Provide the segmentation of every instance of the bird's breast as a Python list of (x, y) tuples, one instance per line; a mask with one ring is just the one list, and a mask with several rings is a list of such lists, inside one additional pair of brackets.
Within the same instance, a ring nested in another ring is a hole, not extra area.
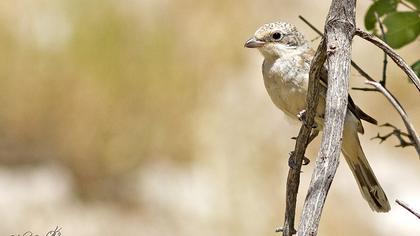
[(264, 84), (271, 99), (276, 106), (289, 116), (295, 119), (297, 118), (297, 114), (305, 108), (305, 103), (307, 90), (308, 72), (300, 67), (292, 60), (285, 61), (279, 60), (273, 62), (265, 61), (263, 65), (263, 70)]

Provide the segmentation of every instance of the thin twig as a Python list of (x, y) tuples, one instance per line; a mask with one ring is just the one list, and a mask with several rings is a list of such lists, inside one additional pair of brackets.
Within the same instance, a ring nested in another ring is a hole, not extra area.
[(409, 9), (413, 11), (419, 11), (413, 7), (405, 2), (406, 1), (400, 1), (402, 0), (398, 1), (403, 5), (407, 7)]
[(410, 139), (414, 144), (414, 146), (420, 158), (420, 139), (415, 130), (413, 125), (410, 122), (407, 114), (402, 107), (395, 97), (392, 96), (387, 89), (386, 89), (379, 83), (377, 82), (367, 81), (364, 83), (366, 83), (374, 87), (380, 91), (389, 101), (399, 113), (406, 127), (408, 132), (410, 135)]
[(374, 88), (364, 88), (356, 87), (352, 87), (353, 90), (364, 91), (371, 91), (378, 92), (378, 90)]
[(420, 90), (420, 80), (415, 73), (411, 67), (405, 62), (403, 58), (396, 53), (395, 50), (381, 40), (375, 36), (367, 32), (357, 28), (355, 34), (364, 39), (372, 43), (380, 48), (391, 57), (396, 64), (403, 70), (415, 85), (417, 88), (419, 92)]
[(323, 33), (319, 30), (305, 18), (303, 16), (299, 15), (298, 17), (304, 22), (313, 30), (321, 36), (323, 36)]
[(400, 143), (397, 145), (394, 146), (396, 147), (400, 147), (404, 148), (410, 146), (414, 146), (414, 142), (408, 141), (407, 142), (405, 138), (408, 138), (410, 141), (410, 134), (404, 132), (395, 126), (389, 123), (384, 123), (386, 124), (381, 125), (381, 127), (391, 127), (393, 130), (389, 133), (384, 135), (380, 135), (379, 132), (376, 137), (371, 138), (371, 140), (378, 139), (380, 140), (380, 144), (381, 143), (387, 140), (389, 137), (394, 136), (398, 139)]
[[(386, 80), (387, 62), (388, 64), (387, 58), (387, 54), (388, 53), (384, 52), (383, 67), (382, 75), (382, 79), (380, 82), (385, 88), (386, 86)], [(381, 35), (382, 39), (385, 43), (387, 42), (385, 33), (384, 29), (383, 24), (377, 12), (374, 13), (374, 14), (379, 25), (381, 31)]]
[(420, 219), (420, 213), (419, 213), (412, 209), (409, 205), (404, 202), (397, 199), (396, 202), (398, 204), (414, 215), (418, 218)]
[(372, 81), (376, 81), (368, 74), (360, 67), (359, 67), (352, 59), (351, 64), (356, 70), (357, 72), (358, 70), (359, 74), (366, 78), (367, 80)]

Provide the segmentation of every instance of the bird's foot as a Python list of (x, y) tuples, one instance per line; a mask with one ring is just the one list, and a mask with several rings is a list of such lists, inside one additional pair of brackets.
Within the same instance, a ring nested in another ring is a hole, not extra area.
[(301, 111), (297, 114), (297, 118), (300, 120), (298, 121), (304, 122), (306, 119), (306, 111), (305, 109)]
[[(298, 165), (295, 160), (294, 157), (293, 152), (294, 154), (293, 150), (290, 154), (288, 161), (288, 163), (289, 167), (296, 170), (298, 169)], [(304, 156), (302, 161), (302, 165), (307, 165), (311, 162), (310, 161), (308, 158)]]
[[(305, 109), (301, 111), (297, 114), (297, 116), (298, 120), (302, 122), (304, 125), (309, 127), (307, 123), (306, 122), (306, 111)], [(317, 126), (315, 123), (309, 128), (316, 129), (317, 127)]]

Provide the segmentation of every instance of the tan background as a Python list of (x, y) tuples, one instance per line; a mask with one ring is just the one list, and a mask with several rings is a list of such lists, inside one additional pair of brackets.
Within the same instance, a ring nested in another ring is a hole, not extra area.
[[(260, 71), (262, 59), (258, 52), (242, 48), (244, 43), (262, 23), (278, 20), (293, 22), (311, 40), (317, 35), (297, 18), (302, 14), (321, 29), (329, 6), (329, 1), (264, 1), (118, 0), (2, 0), (0, 4), (0, 185), (0, 235), (22, 234), (29, 230), (41, 236), (58, 225), (62, 227), (62, 235), (142, 235), (153, 236), (176, 235), (275, 235), (273, 231), (283, 220), (287, 157), (294, 144), (290, 137), (295, 136), (300, 125), (288, 121), (272, 104), (264, 88)], [(376, 135), (378, 128), (365, 124), (366, 132), (362, 139), (365, 150), (391, 202), (392, 210), (389, 214), (373, 214), (360, 194), (348, 168), (344, 162), (340, 165), (325, 206), (319, 235), (420, 235), (420, 225), (418, 220), (393, 202), (398, 197), (420, 210), (419, 189), (420, 165), (414, 148), (399, 149), (392, 146), (398, 142), (393, 138), (381, 145), (368, 139)], [(420, 122), (419, 94), (396, 67), (390, 62), (388, 77), (390, 88), (403, 103), (418, 131)], [(352, 91), (355, 100), (382, 123), (388, 121), (403, 127), (397, 114), (379, 94)], [(376, 78), (380, 77), (382, 55), (379, 50), (356, 38), (352, 58)], [(313, 162), (304, 170), (299, 198), (299, 207), (303, 202), (317, 151), (318, 141), (311, 146), (307, 155)], [(420, 46), (417, 41), (399, 51), (410, 64), (418, 59)], [(370, 1), (358, 1), (357, 15), (359, 28)], [(361, 86), (364, 79), (353, 72), (352, 84)]]

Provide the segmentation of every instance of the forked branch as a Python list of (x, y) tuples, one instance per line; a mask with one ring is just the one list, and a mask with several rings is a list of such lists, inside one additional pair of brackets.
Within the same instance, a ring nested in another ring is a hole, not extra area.
[[(410, 134), (404, 132), (395, 126), (389, 123), (385, 123), (385, 124), (379, 126), (382, 127), (389, 127), (393, 129), (390, 133), (384, 135), (380, 135), (379, 132), (376, 137), (371, 138), (371, 140), (375, 139), (379, 139), (381, 143), (386, 140), (392, 136), (394, 136), (398, 139), (400, 143), (397, 145), (394, 146), (396, 147), (400, 147), (404, 148), (410, 146), (414, 146), (414, 143), (410, 141)], [(408, 139), (409, 139), (409, 141), (405, 140)], [(375, 91), (377, 91), (376, 88)]]
[[(352, 66), (364, 77), (370, 82), (381, 86), (381, 90), (377, 89), (375, 85), (374, 88), (353, 88), (354, 90), (369, 91), (377, 91), (382, 93), (389, 101), (390, 97), (396, 103), (397, 107), (391, 102), (400, 114), (407, 128), (409, 135), (409, 139), (413, 142), (409, 143), (405, 142), (405, 140), (401, 139), (400, 135), (395, 132), (391, 133), (391, 135), (395, 135), (399, 138), (400, 142), (400, 147), (410, 146), (413, 145), (416, 149), (420, 156), (419, 150), (418, 139), (419, 139), (418, 135), (413, 136), (416, 132), (413, 125), (408, 120), (408, 116), (404, 110), (401, 105), (395, 97), (385, 86), (385, 80), (386, 62), (387, 64), (386, 56), (390, 53), (394, 61), (396, 60), (400, 62), (400, 64), (397, 63), (400, 67), (407, 68), (408, 71), (412, 70), (398, 54), (384, 42), (372, 35), (368, 37), (374, 37), (375, 45), (379, 44), (383, 46), (379, 48), (384, 50), (384, 59), (383, 76), (382, 81), (378, 83), (368, 74), (360, 67), (353, 61), (351, 61)], [(316, 32), (320, 35), (323, 35), (319, 30), (303, 17), (299, 15), (299, 18), (303, 21)], [(406, 75), (411, 76), (413, 81), (419, 81), (417, 76), (414, 72)], [(356, 29), (356, 33), (364, 32), (359, 29)], [(381, 136), (377, 136), (375, 138), (381, 138)], [(384, 35), (384, 33), (381, 26), (381, 30)], [(380, 21), (378, 22), (382, 25)], [(411, 131), (408, 130), (411, 129)]]
[(409, 120), (407, 114), (400, 104), (395, 98), (395, 97), (390, 94), (389, 91), (384, 88), (380, 83), (371, 81), (364, 82), (374, 87), (382, 93), (394, 107), (399, 113), (408, 131), (410, 140), (414, 143), (414, 147), (415, 147), (418, 153), (418, 154), (420, 158), (420, 139), (415, 130), (414, 127)]
[(417, 76), (413, 70), (404, 60), (397, 52), (384, 42), (375, 36), (367, 32), (357, 28), (355, 34), (360, 37), (372, 43), (383, 50), (384, 52), (388, 54), (391, 58), (407, 75), (410, 79), (415, 85), (417, 88), (419, 92), (420, 90), (420, 80)]

